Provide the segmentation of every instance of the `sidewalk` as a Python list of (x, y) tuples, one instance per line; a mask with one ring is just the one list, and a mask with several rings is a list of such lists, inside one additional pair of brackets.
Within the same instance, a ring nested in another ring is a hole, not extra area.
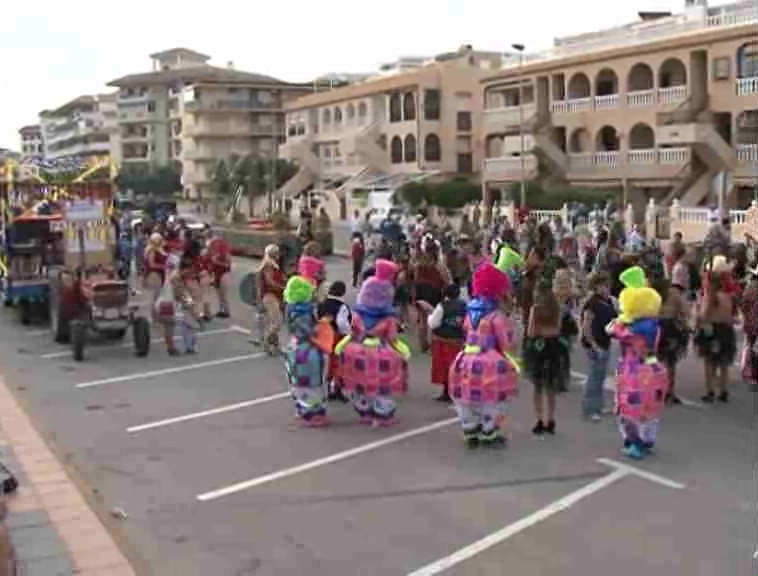
[(8, 514), (5, 521), (14, 548), (20, 574), (24, 576), (136, 576), (134, 571), (102, 523), (91, 510), (63, 467), (42, 439), (4, 381), (0, 377), (0, 458), (19, 479), (19, 488), (16, 493), (7, 497)]

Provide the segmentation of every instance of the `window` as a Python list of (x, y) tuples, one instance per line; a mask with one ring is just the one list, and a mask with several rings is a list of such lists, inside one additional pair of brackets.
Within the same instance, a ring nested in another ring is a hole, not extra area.
[(730, 76), (730, 59), (727, 57), (720, 58), (713, 59), (713, 67), (712, 74), (714, 80), (729, 80)]
[(468, 132), (472, 130), (472, 115), (470, 111), (457, 112), (457, 130), (460, 131)]
[(405, 93), (403, 100), (403, 105), (404, 121), (412, 121), (416, 119), (416, 114), (415, 97), (413, 93)]
[(398, 122), (402, 121), (402, 106), (401, 95), (397, 93), (393, 93), (390, 97), (389, 104), (389, 108), (390, 122)]
[(147, 106), (147, 111), (150, 112), (155, 112), (156, 110), (156, 103), (153, 101), (148, 101)]
[(440, 106), (441, 94), (439, 90), (425, 90), (424, 97), (424, 119), (430, 121), (436, 121), (440, 119)]
[(404, 144), (404, 161), (407, 163), (415, 163), (417, 159), (417, 141), (414, 135), (410, 134), (406, 136)]
[(334, 110), (334, 123), (337, 124), (341, 124), (343, 119), (342, 109), (339, 107), (335, 107)]
[(360, 102), (358, 106), (358, 117), (362, 119), (368, 116), (368, 108), (366, 103), (364, 102)]
[(425, 137), (424, 144), (424, 159), (428, 162), (439, 162), (441, 159), (441, 146), (439, 137), (435, 134), (429, 134)]
[(457, 156), (457, 169), (458, 173), (465, 174), (469, 174), (473, 173), (473, 157), (471, 153), (459, 153)]
[(391, 161), (394, 164), (398, 164), (403, 162), (403, 142), (399, 136), (394, 136), (391, 141), (391, 147), (390, 151)]
[(754, 78), (758, 77), (758, 43), (753, 43), (751, 44), (747, 44), (741, 47), (738, 52), (738, 72), (739, 78)]
[(322, 113), (322, 124), (327, 125), (331, 124), (331, 111), (328, 109), (324, 109)]

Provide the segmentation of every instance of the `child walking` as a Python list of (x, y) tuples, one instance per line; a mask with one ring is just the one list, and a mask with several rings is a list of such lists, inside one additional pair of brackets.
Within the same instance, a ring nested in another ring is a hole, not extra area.
[(588, 286), (590, 293), (581, 310), (581, 342), (587, 354), (589, 369), (584, 391), (582, 411), (584, 418), (596, 422), (601, 422), (604, 409), (604, 389), (609, 367), (611, 339), (605, 328), (616, 318), (616, 310), (610, 295), (610, 281), (607, 274), (602, 272), (592, 273), (588, 281)]
[(428, 325), (432, 333), (432, 356), (431, 379), (432, 383), (443, 387), (442, 392), (437, 401), (449, 404), (453, 402), (449, 392), (449, 378), (450, 368), (455, 359), (462, 348), (465, 334), (463, 328), (466, 309), (466, 303), (461, 299), (459, 285), (451, 284), (444, 290), (442, 302), (436, 306), (428, 318)]
[[(341, 281), (335, 281), (329, 286), (327, 298), (318, 306), (318, 318), (329, 320), (335, 336), (333, 344), (333, 350), (345, 336), (349, 334), (351, 329), (352, 315), (350, 308), (344, 301), (347, 286)], [(339, 358), (333, 351), (329, 358), (327, 381), (329, 388), (329, 400), (336, 400), (347, 404), (350, 400), (344, 395), (338, 374)]]
[(458, 354), (450, 369), (449, 379), (451, 396), (455, 402), (465, 442), (468, 448), (505, 446), (506, 440), (501, 428), (504, 421), (507, 402), (518, 394), (518, 366), (512, 355), (516, 348), (514, 323), (504, 312), (505, 301), (510, 297), (510, 283), (507, 275), (491, 263), (485, 262), (474, 273), (472, 283), (472, 299), (467, 305), (464, 323), (465, 345)]
[(574, 314), (576, 301), (574, 282), (571, 272), (568, 268), (562, 268), (556, 271), (553, 290), (560, 308), (561, 320), (560, 336), (561, 350), (561, 364), (558, 391), (563, 392), (568, 391), (571, 375), (571, 355), (574, 341), (579, 331)]
[(561, 309), (550, 284), (542, 280), (535, 289), (534, 303), (530, 309), (527, 327), (526, 360), (527, 371), (534, 386), (534, 409), (537, 421), (532, 431), (534, 435), (554, 434), (556, 430), (555, 414), (556, 408), (556, 395), (560, 385), (562, 362), (562, 345), (560, 341), (561, 327)]

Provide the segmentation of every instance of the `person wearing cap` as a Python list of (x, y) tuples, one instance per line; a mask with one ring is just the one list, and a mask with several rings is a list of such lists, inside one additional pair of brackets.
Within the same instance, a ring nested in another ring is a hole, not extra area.
[(394, 313), (394, 288), (393, 283), (398, 267), (391, 261), (380, 259), (375, 262), (375, 274), (362, 283), (353, 312), (351, 333), (340, 342), (335, 351), (339, 358), (338, 374), (345, 392), (351, 394), (354, 407), (360, 418), (361, 424), (387, 428), (395, 423), (396, 406), (395, 397), (406, 393), (408, 382), (408, 362), (410, 351), (406, 343), (398, 338), (398, 322)]
[(263, 332), (264, 341), (260, 343), (268, 354), (277, 354), (279, 350), (279, 338), (282, 321), (283, 294), (287, 280), (285, 274), (281, 271), (278, 261), (280, 253), (278, 245), (270, 244), (264, 249), (264, 257), (256, 272), (257, 303), (262, 311), (263, 320), (265, 324)]
[(448, 380), (450, 393), (456, 406), (465, 443), (470, 449), (480, 445), (496, 447), (505, 445), (506, 440), (501, 429), (507, 402), (518, 394), (519, 367), (513, 355), (516, 349), (515, 324), (504, 312), (506, 301), (510, 296), (510, 283), (507, 274), (489, 262), (485, 262), (475, 271), (472, 281), (472, 300), (467, 304), (464, 325), (465, 338), (463, 348), (452, 363)]

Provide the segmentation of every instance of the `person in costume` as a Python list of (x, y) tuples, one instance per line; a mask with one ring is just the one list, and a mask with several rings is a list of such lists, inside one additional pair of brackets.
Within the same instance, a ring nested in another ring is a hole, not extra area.
[(256, 272), (257, 280), (256, 284), (257, 294), (257, 301), (259, 309), (257, 315), (259, 321), (263, 323), (261, 332), (263, 339), (259, 344), (263, 346), (267, 354), (279, 354), (279, 337), (282, 321), (283, 292), (286, 285), (286, 277), (279, 264), (280, 251), (278, 245), (270, 244), (264, 249), (264, 257)]
[(207, 250), (209, 265), (213, 281), (213, 286), (217, 292), (219, 305), (218, 318), (229, 318), (230, 314), (228, 290), (232, 265), (231, 248), (228, 242), (222, 237), (210, 229), (207, 233)]
[(421, 246), (421, 252), (417, 255), (415, 264), (411, 270), (412, 285), (414, 289), (413, 300), (416, 304), (418, 320), (417, 329), (419, 345), (422, 352), (427, 352), (429, 348), (428, 317), (428, 312), (438, 305), (442, 300), (443, 289), (452, 282), (449, 273), (442, 264), (440, 260), (440, 248), (433, 238), (425, 236)]
[(149, 243), (144, 253), (145, 286), (150, 295), (151, 306), (154, 306), (160, 294), (166, 278), (168, 255), (163, 246), (164, 242), (163, 237), (157, 232), (150, 235), (149, 239)]
[(428, 325), (432, 333), (432, 356), (431, 379), (432, 383), (443, 387), (442, 393), (436, 400), (445, 403), (452, 403), (452, 399), (449, 394), (449, 377), (450, 367), (463, 346), (464, 334), (463, 326), (466, 308), (465, 302), (461, 299), (459, 285), (451, 284), (446, 289), (443, 296), (443, 301), (435, 307), (428, 318)]
[(507, 274), (492, 264), (485, 262), (474, 273), (472, 285), (472, 299), (467, 305), (464, 323), (465, 343), (450, 369), (449, 382), (450, 392), (456, 407), (467, 446), (473, 448), (480, 445), (489, 446), (503, 446), (506, 440), (501, 429), (507, 402), (518, 394), (518, 365), (513, 355), (516, 347), (515, 326), (504, 310), (505, 301), (510, 295), (510, 284)]
[(556, 272), (553, 291), (560, 308), (561, 319), (560, 334), (561, 353), (560, 357), (561, 361), (558, 391), (563, 392), (568, 391), (571, 375), (571, 357), (574, 341), (580, 331), (575, 317), (576, 301), (576, 294), (574, 278), (569, 268), (560, 268)]
[(668, 373), (656, 355), (660, 333), (659, 315), (662, 303), (661, 295), (649, 286), (643, 269), (637, 265), (626, 270), (621, 276), (620, 281), (625, 287), (619, 298), (621, 313), (608, 327), (609, 334), (620, 342), (621, 350), (617, 373), (616, 407), (619, 427), (624, 443), (622, 454), (633, 459), (641, 459), (653, 451), (657, 440), (660, 416), (669, 386)]
[(742, 361), (742, 376), (745, 381), (755, 386), (758, 382), (758, 265), (747, 269), (748, 281), (741, 303), (741, 309), (744, 321), (743, 328), (745, 335), (745, 346)]
[(325, 266), (324, 261), (315, 256), (304, 255), (299, 258), (297, 266), (297, 274), (311, 282), (316, 288), (316, 296), (318, 296), (318, 291), (320, 287), (326, 279)]
[[(341, 281), (334, 281), (329, 288), (327, 298), (318, 305), (318, 319), (326, 319), (330, 324), (334, 334), (333, 347), (336, 348), (342, 338), (350, 333), (351, 328), (352, 314), (349, 306), (344, 300), (346, 292), (346, 284)], [(327, 381), (329, 388), (329, 400), (336, 400), (346, 403), (350, 400), (344, 395), (339, 377), (338, 378), (339, 358), (333, 351), (329, 358)]]
[(672, 405), (678, 405), (682, 403), (675, 393), (676, 377), (678, 364), (686, 354), (689, 343), (689, 336), (690, 308), (687, 301), (685, 287), (661, 278), (656, 284), (656, 289), (661, 296), (663, 302), (660, 313), (660, 322), (661, 331), (658, 349), (658, 355), (666, 367), (670, 383), (666, 395), (666, 403)]
[(353, 404), (362, 424), (383, 427), (390, 426), (395, 423), (396, 404), (394, 397), (406, 393), (408, 381), (408, 362), (410, 351), (406, 343), (398, 338), (398, 323), (395, 317), (393, 304), (394, 294), (393, 280), (397, 270), (396, 265), (391, 261), (380, 259), (375, 262), (375, 274), (362, 284), (353, 311), (351, 333), (341, 341), (336, 350), (340, 360), (339, 374), (344, 390), (352, 395)]
[(327, 424), (327, 395), (324, 385), (324, 373), (326, 362), (325, 354), (315, 341), (317, 328), (316, 308), (314, 302), (316, 286), (311, 280), (299, 275), (289, 278), (284, 291), (284, 301), (286, 305), (286, 316), (288, 328), (292, 336), (285, 353), (285, 363), (294, 399), (296, 416), (303, 425), (310, 427), (319, 427)]

